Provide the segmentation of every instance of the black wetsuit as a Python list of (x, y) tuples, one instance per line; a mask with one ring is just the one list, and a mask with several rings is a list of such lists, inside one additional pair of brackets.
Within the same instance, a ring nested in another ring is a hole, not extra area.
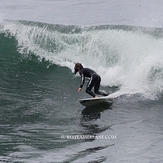
[[(98, 94), (103, 96), (107, 96), (108, 94), (106, 92), (100, 91), (99, 90), (101, 79), (101, 78), (94, 70), (87, 68), (84, 68), (80, 69), (79, 73), (81, 77), (81, 81), (80, 88), (82, 88), (84, 84), (85, 81), (85, 77), (91, 78), (90, 79), (87, 86), (86, 90), (86, 94), (87, 93), (94, 97), (97, 96), (94, 94)], [(94, 87), (94, 93), (90, 90)]]

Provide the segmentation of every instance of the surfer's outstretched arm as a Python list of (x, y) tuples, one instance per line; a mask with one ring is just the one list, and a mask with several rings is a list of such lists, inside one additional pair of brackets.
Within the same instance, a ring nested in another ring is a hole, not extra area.
[(78, 92), (81, 92), (82, 88), (78, 88)]

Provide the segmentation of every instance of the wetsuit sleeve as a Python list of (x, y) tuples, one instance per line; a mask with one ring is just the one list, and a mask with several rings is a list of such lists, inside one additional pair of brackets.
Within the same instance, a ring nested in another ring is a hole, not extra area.
[(85, 78), (83, 74), (81, 74), (81, 79), (80, 88), (82, 88), (84, 84), (85, 80)]

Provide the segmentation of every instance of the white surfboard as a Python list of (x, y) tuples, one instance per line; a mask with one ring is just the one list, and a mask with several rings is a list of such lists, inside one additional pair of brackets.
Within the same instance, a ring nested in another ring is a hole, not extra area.
[(105, 97), (91, 98), (79, 99), (79, 101), (82, 105), (87, 107), (93, 105), (100, 103), (103, 103), (109, 101), (107, 102), (111, 101), (110, 102), (114, 99), (110, 99), (106, 98), (108, 96)]
[(82, 105), (87, 107), (92, 105), (96, 105), (96, 104), (108, 102), (111, 103), (113, 100), (114, 99), (124, 94), (124, 93), (118, 91), (116, 92), (115, 92), (107, 96), (100, 97), (96, 98), (91, 98), (79, 99), (79, 101), (81, 104)]

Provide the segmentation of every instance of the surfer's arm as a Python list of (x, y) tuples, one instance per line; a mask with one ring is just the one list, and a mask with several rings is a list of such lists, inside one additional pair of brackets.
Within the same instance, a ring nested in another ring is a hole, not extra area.
[(83, 86), (85, 81), (85, 78), (83, 74), (81, 74), (81, 79), (80, 88), (82, 89)]
[(78, 92), (80, 92), (82, 89), (83, 88), (78, 88)]

